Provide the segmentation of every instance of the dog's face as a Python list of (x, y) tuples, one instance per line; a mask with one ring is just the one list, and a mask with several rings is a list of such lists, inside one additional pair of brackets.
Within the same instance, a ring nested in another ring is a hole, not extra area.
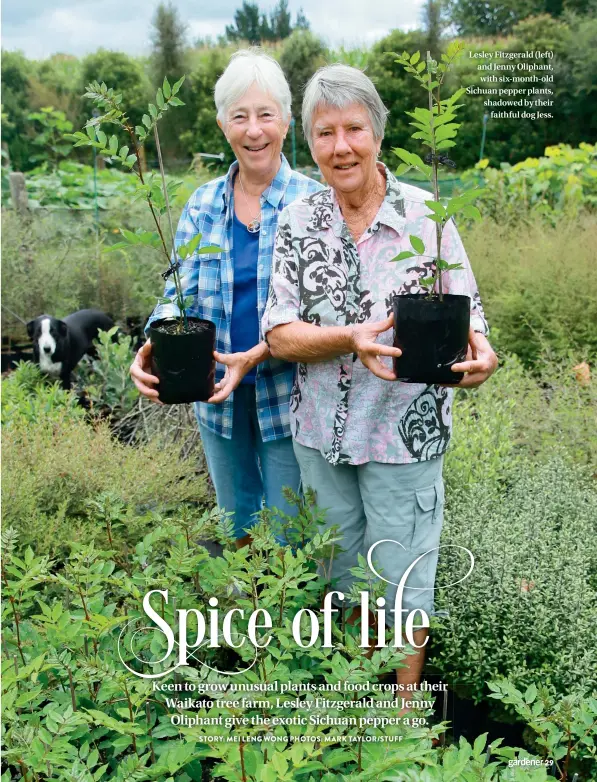
[(65, 351), (65, 345), (68, 333), (68, 327), (63, 321), (47, 315), (42, 315), (27, 323), (27, 331), (33, 343), (34, 356), (42, 371), (52, 374), (60, 374)]

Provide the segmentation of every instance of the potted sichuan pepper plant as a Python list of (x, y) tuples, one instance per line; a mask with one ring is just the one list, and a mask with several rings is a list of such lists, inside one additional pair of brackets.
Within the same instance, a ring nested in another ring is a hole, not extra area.
[(434, 195), (424, 202), (429, 209), (427, 218), (435, 222), (435, 254), (430, 254), (422, 239), (416, 236), (409, 237), (413, 251), (404, 250), (391, 260), (398, 261), (415, 256), (432, 259), (431, 274), (418, 282), (427, 292), (398, 295), (393, 298), (394, 323), (394, 346), (402, 350), (403, 356), (394, 360), (394, 370), (398, 379), (404, 382), (425, 383), (458, 383), (464, 374), (451, 372), (451, 366), (466, 359), (470, 318), (470, 300), (468, 296), (444, 293), (443, 273), (463, 268), (462, 263), (448, 263), (442, 256), (442, 239), (445, 226), (457, 213), (473, 219), (480, 218), (479, 210), (471, 203), (483, 191), (476, 189), (450, 199), (441, 199), (438, 174), (439, 165), (455, 165), (443, 152), (454, 145), (459, 125), (453, 121), (460, 106), (457, 102), (466, 91), (463, 87), (447, 98), (441, 99), (441, 90), (446, 76), (454, 62), (462, 53), (464, 46), (461, 42), (452, 42), (438, 64), (429, 54), (423, 61), (418, 51), (411, 56), (405, 52), (395, 60), (428, 92), (428, 108), (418, 107), (408, 113), (417, 131), (411, 137), (420, 141), (430, 150), (424, 159), (400, 147), (393, 150), (402, 162), (396, 171), (397, 177), (414, 167), (429, 179)]
[[(85, 97), (90, 99), (101, 112), (87, 121), (83, 131), (67, 135), (75, 142), (74, 146), (90, 146), (96, 148), (100, 154), (135, 172), (138, 180), (132, 199), (142, 199), (147, 203), (155, 228), (151, 231), (121, 229), (123, 240), (108, 248), (114, 250), (136, 245), (155, 249), (163, 255), (168, 265), (162, 275), (165, 280), (172, 276), (175, 292), (172, 298), (159, 297), (158, 303), (175, 305), (179, 313), (176, 317), (157, 320), (150, 326), (150, 338), (152, 345), (152, 369), (160, 381), (158, 390), (160, 401), (169, 404), (205, 401), (214, 394), (215, 364), (214, 353), (216, 328), (214, 322), (189, 316), (187, 311), (193, 302), (192, 296), (185, 298), (181, 279), (181, 262), (193, 255), (219, 252), (221, 248), (213, 246), (200, 247), (201, 233), (186, 244), (176, 247), (170, 203), (181, 183), (166, 182), (159, 137), (158, 124), (165, 112), (183, 104), (177, 94), (184, 80), (184, 76), (171, 86), (165, 77), (162, 87), (157, 90), (155, 104), (148, 104), (148, 113), (142, 116), (142, 125), (132, 126), (122, 106), (122, 96), (104, 83), (94, 82), (88, 85)], [(159, 166), (159, 175), (144, 173), (141, 159), (141, 149), (152, 135), (155, 141)], [(126, 144), (121, 146), (122, 140), (115, 134), (109, 136), (101, 129), (102, 125), (114, 125), (126, 138)], [(162, 223), (163, 217), (167, 218), (172, 251), (170, 251)]]

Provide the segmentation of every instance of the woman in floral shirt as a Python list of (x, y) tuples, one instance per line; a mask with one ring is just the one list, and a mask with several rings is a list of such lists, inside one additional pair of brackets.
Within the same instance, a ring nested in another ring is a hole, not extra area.
[[(442, 462), (451, 432), (452, 388), (397, 382), (388, 357), (401, 355), (392, 345), (392, 297), (400, 293), (425, 292), (418, 280), (429, 276), (430, 260), (417, 258), (391, 263), (402, 250), (411, 249), (409, 234), (420, 236), (428, 249), (435, 246), (435, 224), (426, 218), (428, 192), (400, 183), (378, 159), (387, 112), (370, 80), (361, 71), (341, 64), (320, 68), (306, 87), (303, 105), (303, 126), (314, 158), (330, 188), (291, 203), (280, 216), (274, 254), (270, 293), (262, 324), (272, 355), (299, 363), (291, 401), (291, 429), (303, 483), (316, 491), (318, 504), (327, 510), (327, 524), (340, 526), (343, 551), (334, 558), (332, 577), (346, 597), (355, 579), (349, 572), (375, 541), (390, 540), (376, 547), (375, 562), (387, 581), (396, 584), (415, 558), (439, 545), (443, 507)], [(469, 356), (452, 370), (466, 373), (459, 386), (471, 388), (485, 382), (498, 363), (486, 338), (487, 326), (472, 271), (453, 221), (444, 230), (442, 258), (463, 268), (443, 274), (445, 292), (469, 295), (471, 304)], [(402, 604), (405, 609), (432, 612), (437, 550), (420, 561), (409, 576)], [(419, 653), (407, 657), (408, 667), (397, 671), (400, 684), (418, 682), (428, 630), (421, 628), (414, 633)], [(393, 602), (396, 587), (387, 590), (388, 609)]]

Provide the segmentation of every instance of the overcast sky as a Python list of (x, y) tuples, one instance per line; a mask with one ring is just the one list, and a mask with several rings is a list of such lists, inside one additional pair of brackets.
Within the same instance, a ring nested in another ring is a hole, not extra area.
[[(2, 0), (2, 48), (10, 50), (20, 49), (30, 58), (44, 58), (57, 52), (81, 55), (102, 48), (124, 51), (131, 54), (141, 54), (149, 52), (151, 20), (158, 3), (145, 0)], [(331, 45), (369, 45), (394, 28), (408, 29), (419, 25), (422, 0), (368, 0), (290, 0), (289, 6), (294, 18), (301, 5), (313, 30)], [(226, 25), (232, 23), (235, 10), (242, 5), (242, 0), (174, 0), (181, 17), (187, 23), (189, 41), (194, 42), (198, 37), (213, 36), (224, 33)], [(259, 7), (268, 12), (276, 4), (276, 0), (260, 0)]]

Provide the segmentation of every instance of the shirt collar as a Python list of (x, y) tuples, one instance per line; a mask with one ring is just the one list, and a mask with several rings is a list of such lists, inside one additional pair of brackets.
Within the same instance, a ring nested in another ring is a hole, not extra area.
[(386, 194), (376, 220), (394, 229), (398, 234), (402, 234), (406, 223), (406, 214), (403, 191), (400, 183), (387, 167), (383, 163), (379, 163), (377, 168), (383, 168), (386, 178)]
[[(292, 170), (285, 156), (281, 153), (281, 164), (279, 169), (269, 186), (261, 196), (276, 210), (291, 180)], [(225, 178), (225, 185), (223, 195), (224, 209), (232, 198), (234, 178), (239, 168), (238, 160), (235, 160), (229, 168)]]
[[(403, 232), (406, 222), (406, 213), (403, 193), (400, 183), (385, 165), (381, 162), (377, 164), (379, 170), (383, 171), (386, 179), (386, 193), (374, 224), (382, 223), (392, 228), (399, 234)], [(345, 224), (337, 204), (336, 194), (331, 187), (313, 196), (312, 201), (317, 201), (317, 207), (312, 214), (307, 226), (307, 230), (315, 231), (339, 225), (340, 220), (342, 226)]]

